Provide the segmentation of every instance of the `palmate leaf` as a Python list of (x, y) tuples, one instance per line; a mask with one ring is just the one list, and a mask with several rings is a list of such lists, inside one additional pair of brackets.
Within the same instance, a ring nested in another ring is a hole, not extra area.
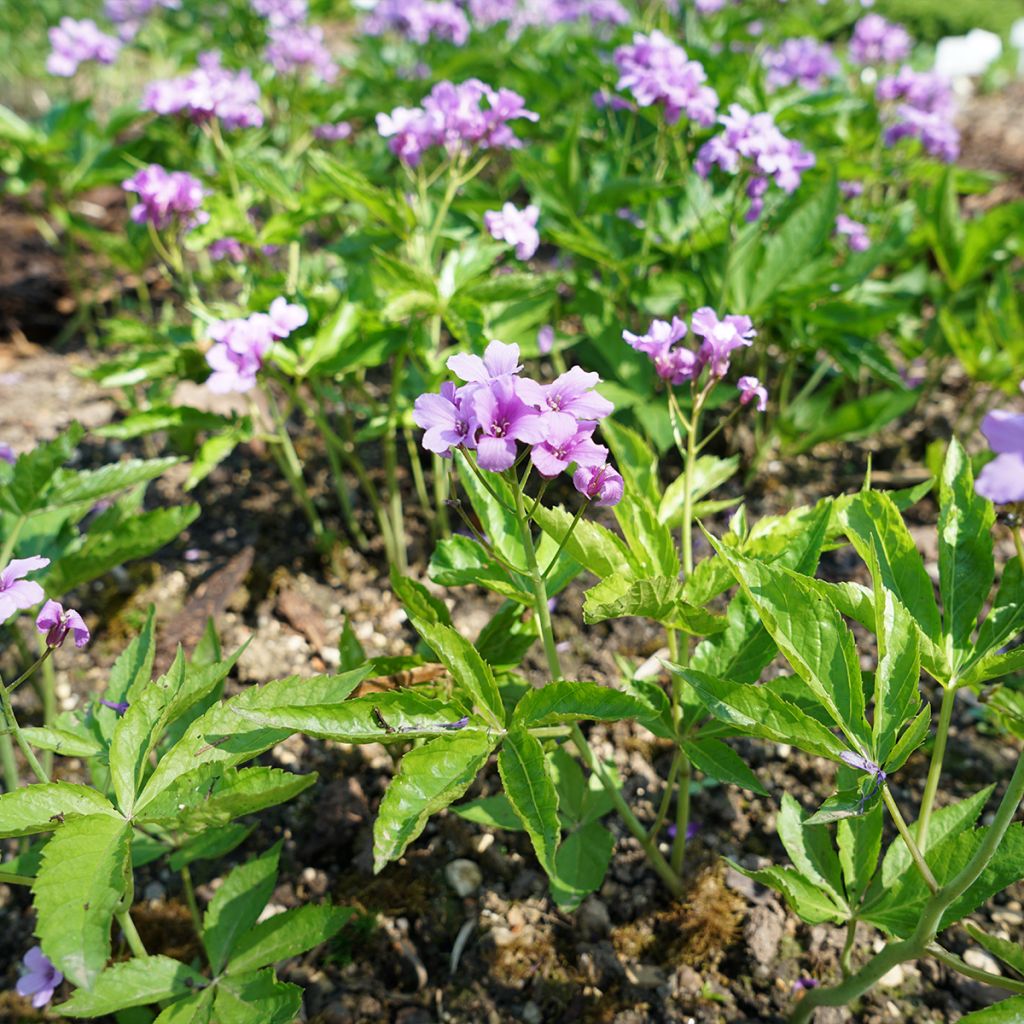
[(41, 864), (32, 887), (37, 918), (36, 933), (47, 956), (76, 986), (90, 989), (110, 956), (112, 918), (127, 889), (131, 871), (130, 854), (131, 825), (121, 818), (105, 814), (95, 814), (70, 819), (61, 826), (44, 848)]
[(555, 860), (561, 836), (558, 813), (558, 797), (551, 771), (551, 765), (545, 757), (541, 742), (521, 726), (515, 726), (507, 733), (498, 757), (498, 767), (505, 793), (530, 838), (539, 862), (550, 878), (557, 877)]
[(100, 973), (90, 990), (80, 988), (74, 992), (71, 998), (56, 1008), (63, 1015), (74, 1017), (99, 1017), (123, 1009), (163, 1002), (188, 994), (205, 985), (208, 980), (186, 964), (162, 955), (153, 955), (113, 964)]
[(226, 968), (226, 974), (237, 974), (255, 970), (301, 954), (326, 941), (338, 932), (355, 912), (350, 908), (336, 907), (326, 904), (304, 906), (277, 914), (257, 924), (239, 939)]
[(464, 794), (486, 762), (495, 745), (495, 740), (485, 733), (460, 731), (436, 737), (423, 745), (408, 752), (402, 759), (398, 772), (391, 782), (381, 803), (378, 816), (374, 824), (374, 869), (377, 873), (390, 861), (400, 857), (409, 844), (420, 834), (430, 816)]
[(120, 816), (107, 799), (97, 791), (86, 786), (60, 781), (56, 782), (31, 784), (0, 795), (0, 838), (24, 836), (54, 831), (64, 822), (77, 816), (106, 815), (120, 821)]
[(216, 973), (222, 971), (240, 940), (250, 932), (273, 892), (276, 881), (281, 843), (279, 842), (264, 854), (232, 870), (215, 893), (204, 913), (202, 937), (211, 968)]

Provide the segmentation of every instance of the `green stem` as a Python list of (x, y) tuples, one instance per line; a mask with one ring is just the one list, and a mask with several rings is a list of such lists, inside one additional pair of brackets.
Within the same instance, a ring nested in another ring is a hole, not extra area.
[(416, 493), (424, 514), (431, 519), (431, 529), (433, 534), (436, 530), (436, 525), (433, 521), (433, 505), (428, 494), (426, 482), (419, 451), (411, 427), (404, 425), (402, 430), (410, 463)]
[(1018, 981), (980, 969), (972, 967), (960, 957), (946, 950), (937, 943), (932, 943), (927, 946), (927, 952), (937, 960), (966, 977), (985, 984), (1003, 988), (1009, 991), (1017, 993), (1024, 993), (1024, 982)]
[(23, 683), (29, 679), (34, 673), (50, 656), (53, 650), (52, 648), (46, 648), (45, 652), (24, 672), (12, 683), (7, 688), (7, 693), (12, 693)]
[(185, 899), (189, 910), (197, 937), (202, 938), (203, 931), (202, 918), (197, 904), (194, 886), (189, 866), (185, 864), (180, 871)]
[[(53, 661), (48, 657), (52, 649), (47, 647), (45, 643), (45, 638), (38, 637), (39, 645), (42, 650), (38, 663), (42, 669), (41, 689), (45, 726), (52, 726), (57, 714), (56, 697), (56, 675)], [(41, 761), (44, 771), (48, 774), (52, 771), (53, 759), (53, 751), (43, 751)]]
[(14, 750), (10, 727), (6, 725), (0, 737), (0, 764), (3, 770), (5, 790), (10, 793), (19, 788), (20, 780)]
[(681, 751), (678, 747), (673, 755), (673, 757), (663, 793), (654, 822), (646, 834), (651, 841), (656, 841), (666, 819), (679, 771)]
[(949, 685), (944, 687), (940, 711), (929, 770), (923, 795), (920, 813), (915, 829), (917, 842), (922, 854), (927, 850), (929, 826), (940, 779), (957, 688), (954, 680)]
[(23, 529), (27, 522), (27, 516), (21, 515), (16, 521), (7, 537), (6, 536), (1, 550), (0, 548), (0, 568), (6, 567), (11, 558), (18, 540)]
[(887, 784), (882, 784), (881, 791), (883, 800), (898, 830), (906, 845), (915, 864), (931, 892), (935, 894), (939, 888), (938, 884), (930, 868), (925, 861), (922, 852), (910, 831), (903, 816), (890, 791)]
[(582, 517), (590, 506), (591, 501), (589, 498), (579, 509), (575, 515), (573, 520), (565, 535), (560, 542), (556, 551), (542, 574), (545, 580), (551, 573)]
[(853, 916), (848, 923), (844, 946), (840, 956), (840, 966), (844, 980), (852, 975), (852, 964), (851, 959), (855, 939), (857, 919)]
[(388, 497), (387, 502), (394, 545), (393, 555), (395, 568), (403, 574), (407, 568), (407, 557), (402, 497), (398, 479), (398, 459), (397, 448), (399, 431), (398, 402), (402, 385), (402, 378), (406, 355), (404, 351), (396, 356), (391, 380), (387, 416), (387, 430), (383, 439), (385, 469), (388, 488)]
[[(1021, 527), (1019, 525), (1012, 531), (1015, 544), (1017, 555), (1023, 570), (1024, 568), (1024, 537), (1022, 537)], [(0, 558), (0, 562), (4, 561)]]
[(141, 958), (147, 958), (148, 954), (129, 912), (125, 910), (116, 914), (116, 919), (124, 934), (127, 942), (134, 955)]
[(17, 874), (6, 873), (0, 870), (0, 884), (13, 885), (32, 886), (35, 882), (35, 878)]
[(689, 821), (690, 799), (691, 763), (685, 751), (679, 746), (680, 766), (678, 785), (676, 820), (676, 833), (673, 839), (670, 863), (673, 870), (677, 875), (681, 873), (684, 860)]
[[(49, 776), (40, 764), (28, 742), (25, 738), (17, 721), (7, 687), (0, 681), (0, 701), (6, 721), (17, 744), (30, 768), (42, 784), (50, 781)], [(14, 786), (10, 791), (17, 787), (17, 771), (15, 766), (13, 778)]]

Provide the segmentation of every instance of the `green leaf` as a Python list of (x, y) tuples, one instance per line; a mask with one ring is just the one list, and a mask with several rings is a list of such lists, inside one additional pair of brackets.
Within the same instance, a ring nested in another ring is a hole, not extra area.
[[(631, 561), (627, 548), (623, 541), (611, 531), (583, 517), (577, 522), (564, 548), (573, 559), (600, 579), (605, 580), (614, 575), (627, 573), (630, 569)], [(545, 533), (560, 544), (572, 526), (574, 517), (560, 506), (549, 508), (539, 504), (533, 513), (533, 518)]]
[(459, 480), (468, 497), (480, 521), (484, 533), (504, 560), (513, 567), (525, 569), (527, 565), (526, 554), (515, 512), (515, 499), (507, 484), (496, 474), (486, 474), (490, 490), (484, 484), (477, 474), (479, 472), (463, 452), (457, 450), (454, 457), (459, 469)]
[(501, 729), (504, 724), (504, 709), (499, 691), (491, 668), (470, 643), (451, 627), (438, 623), (431, 623), (413, 618), (412, 624), (448, 670), (457, 686), (462, 689), (491, 725)]
[[(705, 454), (697, 459), (694, 466), (691, 493), (694, 501), (705, 496), (732, 477), (739, 466), (739, 456), (735, 455), (725, 459)], [(686, 478), (685, 474), (679, 476), (667, 487), (658, 507), (658, 520), (671, 526), (678, 526), (682, 521), (682, 510), (684, 506)], [(725, 502), (725, 507), (736, 502)], [(699, 517), (694, 509), (694, 519)]]
[(355, 634), (347, 615), (343, 622), (343, 626), (339, 640), (339, 666), (342, 671), (350, 671), (358, 668), (367, 661), (365, 650)]
[(761, 796), (769, 795), (753, 772), (732, 748), (720, 740), (714, 738), (706, 737), (684, 742), (684, 748), (691, 762), (704, 774), (723, 783), (729, 783), (751, 791)]
[(919, 713), (901, 734), (882, 766), (885, 771), (890, 774), (902, 767), (914, 751), (924, 743), (929, 733), (931, 718), (931, 706), (926, 704)]
[(725, 620), (689, 603), (684, 599), (685, 585), (677, 579), (662, 577), (635, 579), (622, 575), (616, 575), (603, 581), (586, 592), (584, 607), (584, 621), (589, 624), (609, 619), (633, 616), (649, 618), (671, 629), (680, 630), (692, 635), (705, 636), (725, 628)]
[(1024, 996), (1009, 998), (982, 1009), (970, 1013), (960, 1018), (960, 1024), (1020, 1024), (1024, 1019)]
[(498, 828), (508, 831), (523, 831), (524, 827), (506, 795), (502, 793), (493, 796), (485, 797), (450, 807), (452, 811), (466, 820), (492, 828)]
[(330, 191), (364, 207), (371, 216), (385, 225), (401, 237), (411, 225), (411, 212), (405, 201), (374, 185), (359, 172), (323, 151), (314, 150), (309, 153), (310, 164), (322, 179), (325, 187)]
[(654, 508), (661, 502), (658, 458), (645, 439), (637, 432), (608, 417), (602, 422), (601, 435), (612, 451), (617, 468), (627, 482), (627, 490), (637, 492)]
[(877, 869), (881, 845), (883, 818), (881, 804), (876, 804), (863, 815), (842, 819), (837, 822), (837, 840), (847, 900), (850, 905), (856, 905), (868, 887)]
[(227, 966), (226, 973), (230, 975), (257, 969), (301, 954), (326, 941), (338, 932), (355, 912), (351, 909), (326, 905), (308, 905), (277, 914), (257, 924), (236, 943), (235, 950)]
[(110, 956), (112, 919), (127, 890), (131, 872), (130, 851), (131, 826), (123, 820), (108, 814), (94, 814), (67, 820), (45, 846), (39, 870), (32, 887), (37, 918), (36, 933), (47, 956), (76, 986), (91, 990)]
[(252, 833), (256, 825), (243, 825), (236, 823), (229, 823), (203, 832), (186, 840), (168, 859), (168, 864), (173, 871), (178, 871), (196, 861), (207, 859), (211, 860), (218, 859), (237, 847)]
[(392, 780), (380, 805), (379, 813), (374, 825), (374, 869), (377, 873), (390, 861), (400, 857), (409, 844), (421, 833), (430, 816), (464, 794), (486, 762), (495, 743), (487, 734), (458, 732), (440, 736), (408, 752), (402, 759), (398, 773)]
[(47, 505), (52, 508), (82, 503), (90, 505), (117, 492), (158, 477), (168, 469), (180, 463), (181, 459), (169, 457), (149, 460), (134, 459), (109, 464), (95, 470), (58, 470), (55, 476), (52, 489), (47, 498)]
[(302, 1008), (302, 990), (297, 986), (279, 982), (270, 968), (257, 972), (230, 976), (221, 980), (217, 987), (214, 1015), (216, 1024), (292, 1024)]
[(85, 758), (96, 756), (102, 752), (103, 748), (101, 744), (90, 736), (80, 735), (61, 728), (60, 727), (23, 727), (21, 731), (30, 744), (38, 749), (49, 750), (61, 756)]
[(695, 690), (715, 718), (747, 733), (777, 742), (796, 745), (807, 752), (838, 761), (844, 746), (828, 728), (766, 687), (731, 682), (694, 670), (670, 665), (671, 670), (680, 674)]
[(571, 911), (577, 907), (586, 895), (599, 889), (605, 879), (615, 845), (615, 836), (598, 821), (590, 821), (569, 832), (559, 847), (555, 859), (556, 875), (549, 880), (552, 896), (562, 911)]
[(431, 580), (442, 586), (482, 586), (521, 605), (530, 606), (533, 600), (527, 578), (508, 572), (475, 538), (459, 535), (441, 539), (431, 557), (428, 570)]
[(411, 618), (451, 626), (451, 619), (446, 605), (432, 594), (421, 584), (409, 577), (403, 576), (392, 568), (391, 577), (391, 587)]
[(974, 940), (1020, 975), (1024, 976), (1024, 946), (1017, 942), (1008, 941), (986, 933), (973, 922), (968, 920), (962, 924)]
[(637, 575), (644, 577), (667, 577), (673, 580), (678, 578), (680, 571), (679, 557), (670, 527), (658, 520), (655, 506), (641, 494), (627, 488), (622, 499), (613, 509), (617, 521), (627, 543), (631, 560), (638, 570)]
[(213, 973), (219, 974), (230, 959), (239, 943), (254, 927), (261, 912), (273, 893), (276, 882), (281, 844), (279, 841), (263, 855), (233, 869), (213, 895), (204, 913), (202, 938)]
[(970, 637), (981, 609), (990, 592), (994, 577), (993, 543), (991, 532), (995, 516), (992, 504), (975, 491), (970, 461), (959, 442), (953, 437), (948, 448), (940, 486), (940, 510), (938, 527), (940, 591), (944, 607), (945, 631), (961, 663), (971, 651)]
[(744, 558), (731, 551), (717, 541), (713, 541), (720, 555), (727, 561), (748, 598), (757, 609), (766, 628), (798, 675), (840, 728), (866, 749), (870, 744), (869, 728), (864, 716), (864, 696), (859, 661), (853, 637), (835, 606), (804, 577), (790, 570)]
[(773, 659), (777, 651), (775, 642), (764, 628), (756, 610), (741, 592), (731, 600), (726, 612), (726, 628), (698, 644), (690, 661), (692, 668), (710, 675), (745, 683), (752, 683), (758, 680), (763, 670)]
[(795, 869), (774, 866), (753, 872), (731, 861), (730, 865), (742, 874), (782, 894), (793, 910), (805, 921), (812, 924), (827, 922), (840, 923), (847, 919), (848, 912), (834, 903), (820, 886), (805, 878)]
[(10, 482), (0, 490), (0, 508), (17, 516), (26, 515), (45, 504), (49, 486), (60, 466), (66, 463), (85, 433), (79, 423), (73, 423), (66, 432), (52, 441), (38, 444), (30, 451), (19, 456), (13, 470)]
[(642, 702), (627, 694), (595, 683), (562, 680), (527, 692), (516, 705), (513, 721), (528, 728), (565, 722), (571, 723), (581, 720), (613, 721), (644, 716), (650, 711)]
[(519, 724), (512, 727), (505, 737), (498, 758), (498, 767), (506, 796), (522, 822), (530, 838), (539, 862), (550, 878), (557, 877), (555, 859), (560, 839), (560, 829), (558, 815), (558, 798), (550, 766), (546, 758), (540, 741)]
[(211, 1019), (214, 997), (217, 991), (216, 987), (207, 987), (201, 991), (171, 1004), (160, 1013), (153, 1024), (211, 1024)]
[(74, 992), (71, 998), (55, 1008), (62, 1014), (74, 1017), (95, 1017), (111, 1014), (118, 1010), (166, 1001), (190, 993), (207, 984), (207, 979), (186, 964), (162, 955), (152, 955), (113, 964), (99, 974), (90, 990), (80, 988)]
[(788, 793), (784, 792), (776, 825), (778, 835), (795, 867), (802, 876), (825, 891), (834, 904), (842, 908), (846, 908), (841, 877), (841, 866), (827, 830), (808, 826), (809, 817), (797, 801)]
[(55, 782), (31, 784), (0, 795), (0, 838), (8, 838), (54, 831), (65, 821), (77, 816), (108, 815), (120, 820), (120, 816), (103, 795), (87, 786), (59, 781)]
[[(150, 605), (144, 627), (120, 654), (112, 667), (104, 696), (110, 702), (132, 701), (140, 690), (151, 680), (155, 651), (155, 607)], [(105, 738), (109, 739), (119, 718), (114, 710), (101, 705), (94, 710)]]
[(937, 640), (941, 633), (941, 623), (932, 582), (897, 506), (887, 493), (869, 490), (860, 492), (841, 512), (839, 517), (844, 530), (862, 559), (870, 565), (872, 550), (877, 556), (882, 582), (907, 608), (931, 639)]
[(1013, 639), (1024, 629), (1024, 569), (1019, 558), (1012, 558), (1005, 564), (999, 588), (991, 609), (980, 627), (974, 653), (965, 668), (969, 668), (975, 662), (994, 652)]

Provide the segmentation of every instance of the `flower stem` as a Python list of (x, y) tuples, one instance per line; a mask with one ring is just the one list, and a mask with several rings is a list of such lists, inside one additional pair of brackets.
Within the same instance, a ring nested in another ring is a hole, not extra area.
[[(25, 738), (17, 721), (8, 690), (0, 679), (0, 700), (5, 718), (17, 744), (30, 768), (41, 783), (48, 783), (50, 779), (46, 772), (40, 764), (28, 742)], [(14, 786), (10, 790), (17, 787), (17, 771), (15, 766), (13, 777)], [(9, 788), (12, 779), (8, 778)], [(8, 767), (5, 763), (5, 772)]]
[(202, 938), (203, 931), (202, 920), (196, 899), (194, 885), (189, 867), (186, 863), (181, 869), (180, 874), (182, 880), (185, 899), (188, 906), (197, 937)]
[(1012, 530), (1016, 550), (1018, 558), (1021, 564), (1022, 569), (1024, 569), (1024, 538), (1020, 524)]
[(392, 374), (387, 415), (387, 430), (383, 440), (385, 469), (388, 487), (388, 506), (393, 542), (393, 565), (401, 574), (408, 569), (402, 497), (398, 477), (398, 435), (400, 431), (398, 405), (405, 361), (405, 352), (401, 350), (396, 357)]
[(134, 923), (128, 910), (125, 910), (116, 914), (116, 919), (124, 934), (127, 942), (134, 955), (141, 958), (147, 958), (148, 954)]
[(887, 785), (883, 784), (881, 788), (882, 798), (898, 830), (906, 845), (915, 864), (925, 881), (930, 891), (934, 894), (938, 891), (939, 886), (918, 845), (911, 833)]
[(930, 766), (922, 799), (920, 814), (915, 827), (917, 843), (922, 853), (926, 851), (928, 843), (928, 830), (940, 779), (957, 687), (954, 680), (944, 688)]

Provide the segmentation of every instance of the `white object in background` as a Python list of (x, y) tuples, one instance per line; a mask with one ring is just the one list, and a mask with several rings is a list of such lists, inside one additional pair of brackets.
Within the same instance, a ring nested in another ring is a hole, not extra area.
[(1010, 29), (1009, 37), (1011, 46), (1015, 48), (1018, 52), (1018, 75), (1024, 75), (1024, 17), (1014, 22)]
[(1002, 51), (1002, 41), (998, 35), (982, 29), (973, 29), (965, 36), (952, 36), (941, 39), (937, 45), (934, 70), (940, 76), (951, 79), (971, 77), (983, 74), (993, 62), (997, 60)]

